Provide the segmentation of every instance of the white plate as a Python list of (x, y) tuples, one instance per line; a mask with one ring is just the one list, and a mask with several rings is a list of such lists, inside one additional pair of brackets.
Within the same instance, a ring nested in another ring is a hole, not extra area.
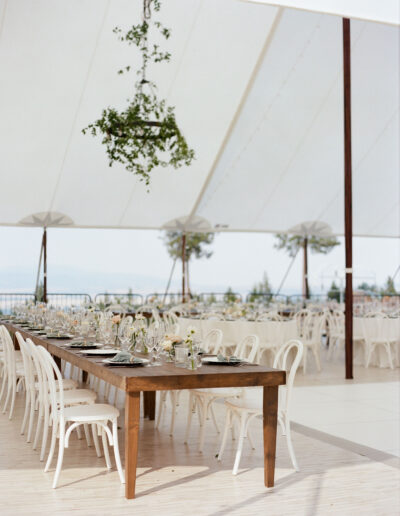
[(148, 364), (150, 360), (143, 358), (138, 359), (142, 362), (138, 363), (140, 362), (130, 363), (121, 363), (115, 362), (110, 359), (106, 359), (102, 360), (103, 363), (118, 366), (132, 367), (139, 366), (144, 366)]
[(87, 350), (83, 349), (79, 349), (78, 352), (87, 355), (91, 355), (91, 354), (99, 356), (100, 355), (116, 355), (119, 351), (120, 350), (112, 349), (89, 349)]

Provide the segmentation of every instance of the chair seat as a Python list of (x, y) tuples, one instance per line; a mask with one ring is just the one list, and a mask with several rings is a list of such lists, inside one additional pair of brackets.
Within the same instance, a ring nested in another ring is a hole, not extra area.
[[(63, 389), (66, 390), (77, 389), (78, 385), (78, 382), (74, 380), (70, 379), (63, 379)], [(39, 388), (39, 383), (37, 382), (35, 382), (35, 387), (37, 391)], [(56, 389), (59, 390), (59, 384), (57, 380), (56, 383)]]
[[(74, 389), (72, 390), (68, 390), (63, 393), (64, 394), (63, 399), (64, 397), (64, 405), (72, 405), (82, 403), (93, 403), (96, 399), (97, 395), (96, 392), (92, 391), (88, 389)], [(59, 400), (59, 394), (58, 397)]]
[(87, 421), (89, 422), (94, 421), (100, 421), (111, 420), (119, 417), (119, 410), (115, 407), (111, 405), (107, 404), (93, 404), (91, 405), (82, 405), (71, 407), (64, 409), (64, 417), (66, 421), (76, 421), (74, 422)]
[(234, 397), (240, 395), (242, 391), (237, 388), (221, 388), (217, 389), (209, 388), (202, 389), (195, 389), (190, 392), (203, 396), (207, 396), (215, 398), (217, 397), (220, 398)]

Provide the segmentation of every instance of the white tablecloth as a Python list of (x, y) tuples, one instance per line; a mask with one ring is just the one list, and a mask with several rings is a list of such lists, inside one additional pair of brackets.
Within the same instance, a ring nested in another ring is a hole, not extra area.
[(208, 332), (215, 328), (222, 330), (224, 344), (233, 347), (242, 341), (247, 335), (257, 335), (260, 339), (261, 344), (268, 342), (274, 343), (278, 346), (293, 338), (297, 338), (297, 325), (295, 320), (281, 321), (269, 321), (257, 322), (242, 320), (231, 321), (205, 320), (185, 318), (179, 318), (180, 333), (181, 337), (186, 335), (188, 326), (192, 326), (198, 329), (201, 338), (204, 338)]
[[(400, 367), (400, 318), (392, 318), (384, 319), (355, 317), (353, 321), (353, 334), (359, 336), (369, 335), (372, 337), (377, 336), (380, 330), (379, 325), (382, 324), (382, 332), (390, 341), (396, 341), (396, 344), (392, 344), (392, 358), (395, 367)], [(380, 367), (389, 367), (388, 356), (386, 350), (382, 345), (377, 345), (371, 358), (370, 365)], [(365, 342), (354, 341), (354, 365), (365, 365)]]

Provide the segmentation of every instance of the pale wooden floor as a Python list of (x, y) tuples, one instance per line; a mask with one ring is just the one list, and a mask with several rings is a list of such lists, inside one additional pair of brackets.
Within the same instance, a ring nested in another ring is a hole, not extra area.
[[(204, 454), (196, 452), (196, 424), (188, 447), (182, 443), (186, 418), (186, 398), (183, 396), (177, 419), (176, 431), (173, 438), (168, 436), (168, 420), (156, 431), (152, 422), (142, 420), (136, 500), (124, 500), (124, 489), (119, 482), (116, 471), (107, 472), (103, 460), (96, 457), (93, 449), (74, 437), (66, 453), (59, 489), (51, 490), (51, 483), (54, 469), (46, 475), (37, 455), (19, 434), (22, 406), (21, 394), (14, 419), (10, 422), (7, 416), (0, 414), (0, 514), (5, 516), (22, 514), (43, 515), (117, 515), (122, 514), (151, 515), (205, 515), (212, 516), (235, 515), (354, 515), (394, 515), (400, 512), (400, 477), (398, 460), (386, 454), (363, 455), (359, 448), (320, 438), (317, 433), (300, 427), (293, 434), (293, 440), (301, 471), (296, 474), (291, 466), (284, 437), (278, 436), (276, 486), (268, 491), (263, 485), (261, 424), (253, 426), (257, 450), (244, 449), (239, 476), (231, 476), (235, 442), (229, 442), (223, 462), (218, 463), (215, 457), (220, 442), (210, 422)], [(369, 381), (393, 381), (393, 373), (371, 369)], [(322, 376), (310, 374), (302, 380), (300, 372), (298, 379), (300, 384), (320, 383)], [(330, 366), (324, 376), (327, 383), (334, 383), (336, 366)], [(224, 418), (223, 406), (219, 405), (216, 410), (221, 426)], [(123, 436), (121, 431), (120, 442), (123, 454)], [(336, 382), (341, 383), (340, 376), (336, 376)]]

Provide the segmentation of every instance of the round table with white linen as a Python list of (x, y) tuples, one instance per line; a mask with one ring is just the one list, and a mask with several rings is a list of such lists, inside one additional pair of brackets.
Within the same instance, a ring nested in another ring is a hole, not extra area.
[[(400, 318), (386, 318), (382, 319), (371, 317), (355, 317), (353, 320), (353, 335), (364, 336), (368, 335), (372, 338), (381, 334), (391, 342), (396, 343), (391, 345), (392, 353), (392, 358), (394, 367), (400, 367)], [(383, 345), (378, 345), (373, 352), (369, 365), (384, 368), (389, 367), (388, 355)], [(354, 365), (365, 365), (365, 354), (366, 346), (365, 341), (354, 341)]]
[(249, 321), (240, 319), (232, 321), (221, 321), (213, 319), (196, 319), (179, 317), (179, 332), (182, 337), (186, 335), (189, 327), (194, 327), (199, 333), (200, 338), (204, 338), (211, 329), (220, 329), (223, 333), (223, 340), (224, 346), (233, 349), (248, 335), (256, 335), (259, 337), (261, 346), (266, 343), (270, 343), (277, 347), (292, 339), (298, 338), (297, 331), (297, 324), (295, 320), (272, 321)]

